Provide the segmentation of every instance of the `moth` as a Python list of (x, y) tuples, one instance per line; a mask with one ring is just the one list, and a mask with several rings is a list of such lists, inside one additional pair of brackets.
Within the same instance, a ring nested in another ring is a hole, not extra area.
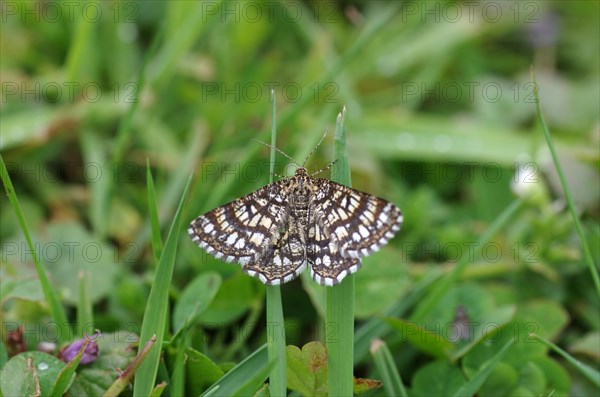
[(211, 255), (226, 262), (241, 264), (244, 272), (268, 285), (279, 285), (294, 279), (308, 267), (312, 278), (319, 284), (329, 286), (337, 285), (348, 275), (356, 272), (361, 266), (361, 258), (371, 254), (387, 243), (401, 227), (403, 215), (397, 206), (383, 199), (322, 178), (309, 175), (305, 167), (306, 159), (292, 177), (284, 178), (200, 216), (191, 222), (188, 231), (190, 238)]

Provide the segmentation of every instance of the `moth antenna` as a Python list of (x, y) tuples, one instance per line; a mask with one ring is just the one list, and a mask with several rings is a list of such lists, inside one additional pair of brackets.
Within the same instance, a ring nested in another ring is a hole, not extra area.
[(307, 156), (304, 161), (302, 165), (302, 167), (306, 168), (305, 167), (305, 165), (308, 160), (316, 150), (321, 144), (326, 136), (327, 134), (327, 129), (324, 134), (321, 138), (317, 145), (315, 146)]
[(338, 160), (337, 159), (331, 162), (325, 167), (320, 170), (317, 171), (311, 174), (311, 177), (313, 177), (323, 172), (328, 170), (336, 164)]
[(272, 145), (257, 139), (253, 138), (252, 139), (252, 140), (262, 144), (277, 151), (278, 152), (283, 155), (292, 162), (299, 167), (302, 167), (299, 163), (286, 153), (276, 147), (272, 146)]

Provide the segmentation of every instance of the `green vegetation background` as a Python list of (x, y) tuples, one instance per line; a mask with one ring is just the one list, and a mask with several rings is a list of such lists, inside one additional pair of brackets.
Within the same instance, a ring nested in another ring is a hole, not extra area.
[[(356, 315), (355, 376), (381, 380), (382, 374), (368, 353), (369, 335), (384, 339), (411, 396), (452, 393), (512, 337), (516, 343), (480, 388), (478, 395), (591, 395), (597, 386), (539, 342), (528, 338), (531, 331), (552, 341), (595, 369), (600, 363), (600, 305), (555, 169), (536, 117), (530, 66), (535, 70), (541, 103), (597, 265), (600, 242), (599, 122), (600, 14), (598, 2), (380, 2), (141, 2), (64, 3), (17, 1), (2, 4), (0, 78), (2, 85), (0, 148), (40, 258), (72, 322), (81, 298), (79, 271), (88, 272), (87, 296), (93, 307), (93, 327), (105, 333), (128, 331), (139, 334), (156, 264), (147, 191), (146, 161), (153, 173), (161, 231), (166, 236), (189, 173), (195, 175), (183, 212), (183, 226), (198, 215), (259, 188), (269, 181), (269, 150), (251, 139), (269, 140), (271, 124), (270, 88), (274, 88), (277, 102), (277, 146), (301, 162), (327, 129), (331, 133), (307, 164), (310, 170), (321, 169), (331, 158), (336, 115), (346, 106), (346, 129), (353, 186), (396, 203), (406, 215), (402, 231), (387, 247), (366, 260), (356, 279)], [(225, 369), (246, 358), (265, 342), (264, 286), (203, 252), (185, 236), (182, 228), (169, 295), (172, 303), (168, 334), (180, 330), (187, 306), (177, 309), (178, 302), (195, 300), (185, 288), (213, 277), (219, 280), (215, 297), (189, 327), (187, 345)], [(10, 202), (1, 195), (1, 311), (3, 340), (15, 323), (40, 331), (51, 321), (29, 250)], [(282, 287), (287, 343), (299, 346), (313, 340), (323, 340), (336, 327), (324, 323), (324, 290), (305, 277)], [(452, 272), (460, 258), (468, 262), (430, 311), (418, 307), (432, 290), (430, 282)], [(518, 200), (520, 206), (486, 245), (475, 243), (502, 212)], [(217, 370), (207, 380), (188, 369), (185, 391), (202, 392), (220, 376)], [(456, 312), (461, 304), (474, 327), (464, 341), (456, 338)], [(371, 335), (360, 326), (392, 316), (383, 330)], [(26, 334), (31, 351), (48, 335), (35, 331)], [(279, 156), (274, 172), (291, 175), (287, 159)], [(170, 375), (178, 352), (174, 344), (165, 368)], [(385, 396), (385, 386), (366, 393)], [(425, 330), (443, 337), (432, 342)], [(2, 365), (9, 359), (3, 346)], [(408, 321), (417, 319), (418, 332)]]

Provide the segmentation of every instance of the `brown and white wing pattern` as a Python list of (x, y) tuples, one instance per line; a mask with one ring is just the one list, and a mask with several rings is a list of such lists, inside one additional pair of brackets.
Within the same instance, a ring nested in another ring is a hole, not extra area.
[(248, 195), (226, 204), (198, 217), (191, 223), (188, 232), (193, 241), (213, 256), (224, 261), (239, 263), (246, 273), (261, 280), (265, 284), (278, 284), (291, 280), (303, 270), (305, 264), (304, 243), (289, 225), (294, 223), (290, 216), (286, 185), (286, 180), (270, 184)]
[(319, 185), (313, 204), (315, 227), (314, 237), (309, 238), (309, 243), (315, 246), (308, 248), (308, 252), (321, 252), (321, 257), (314, 255), (314, 259), (309, 258), (308, 262), (311, 267), (311, 274), (318, 283), (325, 285), (334, 285), (340, 282), (346, 275), (356, 272), (360, 267), (360, 259), (376, 251), (388, 242), (400, 228), (403, 218), (401, 211), (393, 204), (385, 200), (327, 180), (319, 179), (315, 182)]

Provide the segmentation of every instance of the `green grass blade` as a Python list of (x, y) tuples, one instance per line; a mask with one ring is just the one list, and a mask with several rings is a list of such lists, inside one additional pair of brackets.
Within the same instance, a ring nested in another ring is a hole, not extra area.
[[(326, 341), (328, 356), (328, 388), (330, 396), (351, 396), (353, 392), (354, 321), (354, 310), (355, 282), (354, 275), (349, 275), (338, 285), (326, 288), (326, 323), (328, 327), (333, 327), (337, 331), (332, 338), (328, 337)], [(351, 187), (351, 180), (349, 164), (346, 151), (345, 132), (345, 107), (338, 116), (336, 125), (335, 138), (334, 161), (336, 161), (336, 172), (332, 176), (332, 180)]]
[(58, 329), (58, 336), (61, 342), (65, 342), (69, 340), (72, 335), (72, 331), (68, 324), (66, 314), (61, 304), (57, 293), (52, 286), (44, 268), (40, 262), (22, 211), (8, 172), (2, 156), (0, 154), (0, 177), (3, 182), (4, 187), (9, 200), (14, 210), (32, 256), (37, 275), (39, 279), (45, 299), (48, 303), (50, 313)]
[(268, 360), (268, 356), (267, 345), (263, 345), (248, 357), (227, 373), (207, 390), (202, 396), (229, 396), (252, 395), (261, 385), (267, 377), (272, 366)]
[(116, 170), (123, 157), (132, 133), (131, 127), (134, 115), (136, 111), (140, 101), (141, 92), (144, 87), (146, 75), (146, 68), (149, 62), (155, 55), (159, 44), (162, 40), (165, 29), (164, 23), (159, 27), (158, 32), (152, 41), (150, 47), (146, 53), (142, 61), (135, 85), (136, 88), (131, 99), (131, 105), (119, 126), (116, 137), (116, 141), (111, 162)]
[[(162, 346), (167, 322), (169, 298), (168, 293), (170, 287), (175, 261), (177, 246), (181, 229), (182, 207), (188, 193), (192, 178), (192, 174), (190, 174), (182, 195), (158, 265), (145, 312), (140, 335), (140, 345), (145, 344), (155, 334), (158, 347)], [(140, 367), (135, 378), (134, 391), (135, 396), (148, 396), (154, 387), (161, 351), (159, 347), (151, 351)]]
[(65, 81), (80, 81), (82, 76), (81, 76), (86, 64), (88, 54), (91, 50), (90, 46), (94, 46), (95, 42), (93, 35), (94, 28), (98, 28), (98, 24), (91, 21), (84, 17), (82, 13), (78, 13), (78, 17), (76, 25), (76, 31), (70, 36), (72, 39), (68, 53), (65, 66), (66, 72), (65, 77)]
[(387, 395), (392, 397), (395, 396), (407, 397), (407, 392), (402, 382), (401, 378), (390, 351), (386, 343), (379, 339), (374, 339), (371, 344), (371, 354), (375, 362), (376, 367), (381, 375), (384, 389)]
[(87, 347), (91, 343), (92, 339), (87, 338), (82, 346), (74, 358), (68, 363), (62, 369), (53, 383), (50, 390), (48, 394), (51, 397), (60, 397), (64, 395), (68, 389), (75, 375), (75, 372)]
[[(448, 290), (454, 285), (469, 263), (473, 260), (472, 255), (465, 253), (461, 258), (448, 276), (441, 280), (425, 298), (421, 304), (416, 309), (412, 316), (411, 321), (416, 322), (421, 322), (434, 307)], [(480, 248), (485, 246), (504, 226), (508, 224), (518, 212), (525, 202), (521, 199), (518, 199), (513, 202), (499, 215), (485, 232), (481, 235), (476, 244), (478, 254), (480, 252)]]
[(175, 357), (173, 361), (172, 370), (170, 380), (170, 394), (174, 396), (181, 396), (185, 395), (185, 370), (186, 352), (191, 344), (191, 334), (189, 328), (184, 330), (180, 339), (179, 337), (175, 349), (176, 347)]
[[(267, 341), (269, 361), (274, 363), (269, 376), (269, 391), (271, 396), (286, 396), (286, 359), (284, 323), (280, 286), (266, 286), (266, 308), (267, 330)], [(270, 157), (270, 182), (273, 181), (275, 158), (276, 136), (276, 103), (273, 89), (271, 92), (272, 114), (271, 148)]]
[(568, 353), (550, 341), (537, 334), (531, 334), (532, 338), (538, 340), (544, 344), (549, 347), (564, 358), (580, 371), (587, 378), (598, 387), (600, 388), (600, 372), (576, 359)]
[(77, 334), (79, 338), (85, 337), (84, 333), (88, 332), (90, 335), (94, 332), (93, 325), (94, 323), (92, 306), (90, 296), (90, 278), (88, 272), (80, 272), (79, 277), (79, 295), (77, 309), (77, 319), (78, 327)]
[(477, 371), (471, 379), (459, 388), (453, 396), (457, 397), (474, 396), (493, 370), (503, 357), (509, 348), (513, 345), (514, 341), (510, 339), (490, 360)]
[(151, 239), (155, 261), (157, 264), (162, 254), (163, 244), (160, 232), (160, 223), (158, 215), (156, 195), (153, 179), (150, 167), (149, 161), (147, 158), (147, 191), (148, 209), (150, 221), (152, 238)]
[[(100, 238), (106, 237), (109, 217), (107, 214), (110, 210), (108, 201), (108, 197), (111, 186), (111, 182), (110, 178), (100, 178), (100, 180), (95, 180), (87, 185), (90, 192), (89, 219), (95, 232)], [(104, 144), (100, 136), (93, 131), (87, 129), (82, 131), (79, 136), (81, 149), (84, 163), (94, 164), (103, 175), (110, 173), (106, 158), (106, 152), (104, 148)]]
[(572, 194), (567, 182), (551, 136), (546, 123), (541, 109), (538, 86), (535, 80), (535, 76), (533, 68), (531, 70), (531, 79), (533, 83), (537, 117), (541, 126), (555, 166), (567, 203), (570, 212), (577, 232), (580, 240), (581, 246), (585, 260), (591, 274), (592, 278), (597, 293), (600, 297), (600, 278), (598, 274), (598, 269), (595, 264), (581, 223), (577, 214)]
[[(185, 172), (175, 172), (167, 179), (164, 187), (160, 195), (161, 210), (159, 213), (159, 222), (165, 223), (165, 219), (175, 210), (180, 198), (180, 193), (185, 185), (187, 176)], [(178, 169), (183, 169), (187, 167), (195, 170), (199, 155), (203, 149), (204, 142), (201, 134), (190, 133), (186, 140), (187, 144), (185, 153), (182, 155), (178, 165)], [(146, 246), (151, 238), (151, 223), (149, 219), (145, 219), (140, 231), (133, 242), (135, 246), (141, 247)]]

